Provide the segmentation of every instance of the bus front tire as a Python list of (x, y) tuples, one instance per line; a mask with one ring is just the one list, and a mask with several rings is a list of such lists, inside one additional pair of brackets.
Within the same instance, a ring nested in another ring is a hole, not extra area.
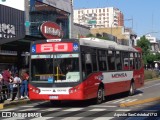
[(132, 96), (135, 94), (135, 85), (133, 81), (130, 86), (129, 95)]
[(100, 88), (98, 88), (96, 102), (96, 104), (99, 104), (103, 102), (104, 98), (104, 90), (101, 86)]

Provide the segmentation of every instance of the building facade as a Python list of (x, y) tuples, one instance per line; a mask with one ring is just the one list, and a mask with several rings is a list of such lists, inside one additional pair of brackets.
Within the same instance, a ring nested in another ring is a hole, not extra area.
[(124, 26), (124, 18), (123, 14), (119, 9), (112, 7), (107, 7), (105, 8), (98, 8), (82, 9), (74, 10), (73, 19), (74, 17), (74, 23), (76, 23), (88, 26), (92, 28), (102, 28), (111, 27)]
[(130, 28), (126, 28), (122, 26), (118, 26), (120, 27), (108, 28), (93, 28), (92, 27), (91, 32), (93, 35), (99, 34), (103, 35), (101, 34), (107, 33), (111, 35), (116, 37), (116, 40), (113, 40), (120, 44), (130, 46), (132, 46), (132, 42), (130, 38), (131, 34), (133, 34), (133, 32), (128, 30)]
[(90, 27), (88, 27), (75, 23), (74, 22), (73, 28), (72, 37), (75, 38), (86, 37), (89, 33), (90, 35)]
[[(16, 68), (22, 63), (21, 54), (23, 46), (24, 45), (20, 45), (20, 43), (15, 42), (23, 39), (25, 35), (25, 28), (24, 23), (25, 19), (24, 14), (24, 0), (18, 1), (20, 0), (9, 0), (3, 1), (1, 0), (0, 3), (0, 71), (5, 70), (3, 69), (7, 66), (9, 66), (11, 70), (11, 68)], [(17, 4), (18, 2), (18, 6)]]
[(71, 15), (72, 11), (71, 6), (72, 5), (70, 0), (53, 1), (51, 0), (30, 0), (29, 3), (28, 8), (29, 6), (29, 19), (30, 25), (28, 29), (28, 35), (33, 36), (39, 37), (43, 37), (40, 32), (40, 31), (39, 27), (46, 21), (54, 22), (60, 26), (64, 33), (63, 38), (69, 38), (71, 36), (70, 34), (72, 30), (71, 27)]

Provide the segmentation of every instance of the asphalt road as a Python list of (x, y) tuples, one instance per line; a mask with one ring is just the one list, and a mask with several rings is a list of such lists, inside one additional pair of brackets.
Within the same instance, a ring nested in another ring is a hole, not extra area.
[[(136, 95), (132, 96), (128, 96), (125, 94), (121, 94), (110, 96), (108, 96), (104, 102), (104, 103), (97, 105), (93, 104), (92, 101), (66, 101), (64, 102), (60, 105), (52, 105), (48, 102), (44, 101), (31, 104), (28, 104), (11, 108), (0, 110), (1, 114), (4, 118), (0, 118), (2, 120), (18, 120), (22, 119), (35, 120), (111, 120), (109, 119), (118, 120), (131, 120), (136, 119), (141, 120), (146, 119), (150, 120), (151, 119), (156, 120), (154, 119), (160, 120), (160, 101), (156, 101), (127, 107), (120, 107), (120, 104), (128, 102), (135, 102), (138, 100), (148, 99), (149, 98), (160, 97), (160, 91), (159, 93), (160, 84), (160, 80), (158, 80), (151, 82), (147, 82), (143, 88), (137, 90)], [(12, 118), (9, 118), (11, 114)]]

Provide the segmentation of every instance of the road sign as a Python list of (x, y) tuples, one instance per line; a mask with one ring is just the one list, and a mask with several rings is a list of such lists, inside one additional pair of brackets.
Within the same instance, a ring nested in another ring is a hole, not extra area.
[(95, 25), (96, 24), (96, 20), (90, 20), (89, 19), (88, 24)]

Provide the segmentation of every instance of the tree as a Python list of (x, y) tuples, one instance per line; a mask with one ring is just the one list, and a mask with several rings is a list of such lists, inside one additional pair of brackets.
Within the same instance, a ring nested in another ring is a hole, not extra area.
[(147, 40), (145, 36), (144, 36), (140, 38), (141, 39), (137, 41), (137, 46), (142, 48), (142, 51), (143, 55), (146, 55), (150, 53), (150, 43), (148, 39)]
[(141, 39), (137, 41), (137, 46), (142, 48), (142, 52), (144, 63), (144, 64), (148, 64), (149, 62), (149, 64), (153, 63), (156, 59), (156, 56), (152, 53), (150, 51), (150, 45), (151, 47), (149, 40), (145, 38), (147, 37), (143, 36), (140, 38)]

